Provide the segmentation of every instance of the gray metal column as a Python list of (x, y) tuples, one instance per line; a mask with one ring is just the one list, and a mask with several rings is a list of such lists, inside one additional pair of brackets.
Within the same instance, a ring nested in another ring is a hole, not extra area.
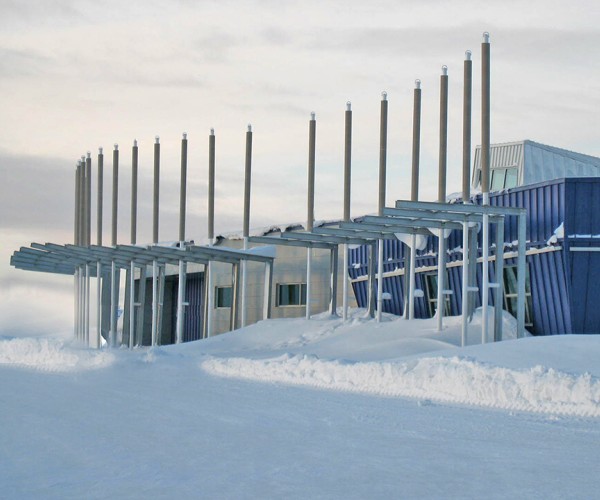
[(462, 283), (461, 304), (462, 302), (461, 313), (462, 318), (461, 325), (461, 347), (463, 347), (467, 344), (468, 338), (469, 300), (469, 225), (468, 221), (463, 221), (462, 250), (463, 255), (462, 260)]
[(263, 320), (271, 318), (271, 309), (272, 303), (271, 299), (272, 295), (273, 271), (273, 261), (265, 262), (264, 294), (263, 301)]
[(159, 212), (160, 168), (160, 148), (159, 137), (155, 136), (154, 153), (154, 166), (153, 189), (153, 243), (157, 244), (159, 240)]
[[(185, 250), (185, 226), (186, 204), (187, 168), (187, 134), (184, 132), (181, 144), (181, 163), (180, 186), (180, 206), (179, 229), (179, 240), (181, 250)], [(185, 295), (186, 283), (187, 265), (185, 261), (180, 258), (179, 263), (178, 296), (177, 301), (176, 336), (176, 343), (183, 343), (185, 308)]]
[[(415, 82), (413, 112), (413, 126), (412, 159), (411, 192), (411, 201), (418, 201), (420, 154), (421, 109), (421, 81), (417, 79)], [(405, 297), (409, 297), (405, 304), (405, 317), (409, 319), (414, 319), (414, 300), (415, 278), (416, 246), (416, 237), (413, 233), (411, 237), (411, 244), (406, 254), (405, 261)]]
[(87, 155), (85, 161), (85, 198), (86, 204), (85, 208), (86, 214), (86, 234), (85, 245), (88, 246), (91, 244), (91, 178), (92, 174), (91, 165), (91, 153), (87, 151)]
[[(160, 320), (162, 316), (160, 309), (162, 300), (160, 299), (161, 291), (164, 293), (164, 285), (161, 289), (161, 268), (156, 260), (153, 260), (153, 268), (152, 277), (153, 282), (152, 289), (152, 323), (151, 327), (152, 335), (152, 345), (160, 345), (162, 332), (160, 326), (162, 322)], [(153, 233), (153, 243), (155, 246), (158, 242), (159, 230), (159, 209), (160, 155), (160, 147), (159, 136), (155, 137), (153, 160), (153, 217), (152, 221)]]
[(518, 227), (518, 251), (517, 274), (518, 281), (517, 306), (517, 338), (523, 338), (525, 330), (524, 326), (525, 322), (525, 308), (526, 278), (527, 274), (526, 263), (526, 215), (520, 215), (518, 218), (519, 229)]
[(238, 319), (239, 290), (240, 273), (239, 263), (235, 263), (237, 264), (232, 264), (232, 302), (230, 310), (230, 331), (237, 329)]
[(132, 245), (136, 245), (137, 235), (137, 205), (138, 183), (138, 149), (137, 140), (134, 140), (132, 150), (132, 172), (131, 195), (131, 219), (130, 240)]
[(471, 140), (472, 97), (472, 70), (471, 51), (467, 50), (465, 53), (464, 67), (463, 98), (463, 142), (462, 165), (462, 195), (463, 203), (469, 202), (470, 198), (470, 182)]
[(119, 159), (119, 154), (118, 145), (115, 143), (113, 153), (113, 166), (112, 199), (111, 241), (111, 245), (114, 247), (117, 243), (118, 205), (118, 181)]
[(376, 298), (374, 293), (375, 289), (375, 247), (376, 243), (370, 243), (368, 246), (368, 294), (367, 317), (373, 318), (375, 315)]
[(330, 299), (329, 312), (332, 316), (337, 314), (337, 293), (338, 271), (338, 245), (335, 245), (330, 251)]
[[(385, 205), (386, 191), (387, 144), (387, 130), (388, 108), (387, 93), (382, 91), (382, 96), (380, 114), (380, 141), (379, 164), (378, 204), (378, 215), (382, 216)], [(383, 300), (383, 240), (378, 240), (377, 277), (377, 313), (376, 318), (378, 322), (382, 320)]]
[[(351, 153), (352, 131), (352, 118), (351, 101), (346, 102), (345, 123), (345, 136), (344, 159), (344, 202), (343, 219), (346, 223), (350, 221), (351, 187)], [(342, 248), (344, 253), (343, 264), (343, 310), (342, 317), (345, 322), (348, 318), (348, 293), (349, 281), (348, 270), (349, 266), (348, 245), (344, 244)]]
[[(246, 135), (245, 173), (244, 198), (243, 244), (244, 251), (248, 249), (249, 226), (250, 208), (251, 182), (251, 169), (252, 147), (252, 128), (249, 123)], [(241, 312), (241, 327), (245, 327), (247, 323), (247, 260), (241, 261), (242, 271)]]
[[(99, 148), (98, 156), (98, 160), (97, 187), (97, 236), (96, 240), (98, 246), (102, 246), (103, 214), (103, 163), (104, 157), (103, 152), (103, 148)], [(100, 278), (98, 275), (98, 279)]]
[[(306, 231), (312, 233), (314, 221), (314, 194), (315, 172), (316, 136), (316, 124), (315, 113), (312, 111), (309, 123), (309, 147), (308, 170), (307, 209), (307, 216)], [(306, 300), (305, 313), (306, 319), (310, 319), (311, 315), (312, 291), (312, 248), (307, 246), (306, 287)]]
[[(481, 130), (482, 142), (481, 146), (482, 194), (482, 199), (483, 205), (489, 205), (489, 180), (490, 158), (490, 52), (489, 35), (486, 31), (483, 36), (484, 40), (482, 44), (482, 95)], [(489, 281), (489, 216), (484, 213), (483, 217), (482, 252), (483, 250), (482, 276), (482, 343), (487, 343), (488, 325)]]
[[(214, 131), (211, 127), (209, 139), (209, 169), (208, 192), (208, 233), (209, 245), (214, 245), (214, 210), (215, 188), (215, 144), (216, 140)], [(214, 304), (213, 303), (214, 296), (213, 291), (212, 261), (209, 261), (205, 269), (205, 278), (206, 282), (205, 291), (205, 309), (206, 313), (205, 318), (205, 329), (204, 334), (206, 338), (211, 337), (212, 333), (213, 311)]]
[[(440, 78), (440, 115), (439, 138), (438, 194), (438, 203), (446, 203), (446, 181), (447, 159), (447, 137), (448, 115), (448, 84), (447, 65), (442, 66), (442, 74)], [(446, 282), (445, 284), (446, 264), (446, 245), (445, 230), (440, 227), (438, 238), (438, 258), (437, 323), (437, 328), (440, 332), (443, 328), (443, 321), (445, 304)]]
[[(119, 294), (119, 274), (114, 259), (111, 264), (110, 295), (111, 299), (110, 308), (110, 318), (109, 347), (115, 347), (117, 335), (117, 321)], [(117, 244), (118, 198), (118, 184), (119, 154), (118, 145), (115, 143), (113, 153), (112, 206), (111, 235), (111, 244), (114, 248)]]
[(137, 309), (136, 322), (135, 337), (137, 346), (143, 345), (144, 341), (144, 330), (145, 308), (146, 286), (146, 263), (140, 266), (140, 273), (138, 283), (138, 301), (136, 305)]
[(496, 224), (496, 247), (495, 252), (496, 262), (495, 266), (496, 282), (496, 287), (494, 291), (494, 300), (495, 304), (494, 313), (494, 341), (497, 342), (502, 340), (502, 318), (504, 291), (503, 289), (504, 249), (504, 218), (500, 218)]
[[(80, 186), (81, 164), (79, 161), (75, 171), (75, 196), (74, 219), (74, 244), (79, 246), (80, 230)], [(80, 307), (79, 270), (77, 267), (74, 274), (74, 334), (75, 338), (79, 338), (79, 317)]]

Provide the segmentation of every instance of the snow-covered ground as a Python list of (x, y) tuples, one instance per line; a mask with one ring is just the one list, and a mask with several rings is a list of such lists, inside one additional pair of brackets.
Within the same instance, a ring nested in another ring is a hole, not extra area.
[[(80, 348), (66, 338), (0, 338), (0, 489), (2, 498), (465, 498), (597, 498), (600, 487), (597, 471), (600, 455), (600, 336), (565, 336), (528, 338), (478, 346), (481, 325), (476, 315), (469, 332), (469, 347), (460, 348), (460, 318), (447, 318), (445, 330), (437, 333), (435, 320), (408, 321), (387, 316), (379, 325), (356, 310), (348, 323), (323, 315), (309, 320), (271, 320), (201, 342), (150, 349), (94, 351)], [(505, 317), (505, 337), (514, 337), (514, 319)]]

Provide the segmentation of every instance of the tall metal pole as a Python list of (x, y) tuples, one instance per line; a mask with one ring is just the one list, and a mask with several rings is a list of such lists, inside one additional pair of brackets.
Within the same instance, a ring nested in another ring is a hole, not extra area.
[[(185, 225), (186, 203), (187, 167), (187, 134), (184, 132), (181, 144), (181, 166), (180, 189), (180, 208), (179, 235), (180, 249), (182, 252), (185, 248)], [(178, 293), (177, 308), (176, 331), (176, 343), (181, 343), (183, 340), (185, 296), (186, 278), (186, 264), (184, 260), (180, 258), (179, 263), (179, 272)]]
[(471, 128), (472, 106), (472, 69), (471, 50), (465, 51), (464, 70), (463, 106), (463, 145), (462, 168), (462, 195), (463, 203), (468, 203), (470, 199), (470, 173), (471, 151)]
[[(79, 246), (80, 232), (80, 186), (81, 164), (79, 160), (75, 172), (75, 196), (74, 219), (74, 244)], [(80, 307), (79, 284), (79, 269), (75, 269), (74, 278), (74, 330), (75, 338), (79, 338), (79, 315)]]
[[(111, 296), (110, 315), (109, 346), (114, 347), (116, 342), (117, 326), (118, 294), (118, 288), (116, 263), (113, 259), (111, 263), (111, 281), (110, 292)], [(118, 188), (119, 153), (117, 143), (115, 143), (113, 153), (113, 173), (112, 196), (112, 210), (111, 245), (116, 248), (117, 242)]]
[[(248, 249), (249, 226), (250, 210), (251, 178), (252, 139), (252, 127), (249, 123), (246, 135), (245, 173), (244, 198), (244, 210), (243, 233), (243, 245), (244, 251)], [(245, 327), (247, 323), (247, 260), (241, 261), (242, 269), (241, 314), (241, 326)]]
[[(439, 141), (439, 164), (438, 187), (438, 203), (446, 203), (446, 180), (447, 158), (447, 137), (448, 115), (448, 84), (447, 65), (442, 66), (442, 74), (440, 78), (440, 118)], [(440, 332), (443, 328), (443, 320), (445, 300), (444, 292), (446, 288), (445, 283), (446, 240), (444, 228), (440, 228), (438, 239), (438, 269), (437, 312), (437, 328)]]
[[(314, 225), (314, 199), (315, 177), (316, 138), (316, 122), (315, 113), (311, 111), (311, 118), (309, 122), (309, 146), (307, 200), (307, 215), (306, 232), (312, 232)], [(306, 271), (307, 275), (306, 280), (306, 319), (310, 319), (311, 315), (312, 289), (311, 283), (312, 279), (312, 248), (307, 247), (307, 264)]]
[[(385, 205), (386, 191), (386, 177), (387, 155), (387, 132), (388, 108), (387, 93), (382, 91), (382, 97), (380, 111), (380, 140), (379, 163), (378, 207), (378, 215), (382, 216)], [(378, 240), (377, 279), (377, 314), (376, 318), (379, 323), (382, 319), (383, 303), (383, 250), (384, 240)]]
[[(216, 140), (214, 131), (211, 127), (209, 138), (209, 171), (208, 194), (208, 234), (209, 244), (213, 246), (214, 240), (214, 221), (215, 175), (215, 144)], [(207, 304), (206, 311), (206, 336), (211, 338), (212, 334), (213, 308), (214, 304), (212, 267), (212, 262), (209, 259), (207, 273), (208, 275), (205, 302)]]
[[(158, 242), (159, 190), (160, 166), (160, 148), (159, 137), (155, 136), (154, 154), (153, 202), (153, 243), (155, 246)], [(158, 285), (159, 276), (160, 272), (157, 260), (154, 258), (152, 269), (152, 323), (151, 327), (152, 345), (158, 345), (160, 333), (159, 328), (159, 299), (160, 291)]]
[[(415, 80), (413, 115), (413, 132), (412, 155), (411, 197), (411, 201), (418, 201), (418, 195), (420, 156), (420, 140), (421, 118), (421, 80)], [(408, 273), (408, 281), (405, 288), (408, 292), (408, 309), (408, 319), (414, 319), (414, 304), (416, 249), (416, 237), (414, 233), (411, 237), (411, 244), (408, 250), (409, 268), (409, 272), (405, 274), (405, 280)]]
[[(343, 219), (346, 223), (350, 221), (351, 189), (351, 166), (352, 134), (352, 118), (351, 101), (346, 102), (345, 121), (345, 137), (344, 160), (344, 210)], [(347, 322), (348, 316), (348, 288), (349, 284), (348, 273), (349, 261), (348, 250), (349, 252), (348, 244), (343, 244), (344, 257), (343, 262), (343, 320)]]
[[(470, 203), (470, 173), (471, 151), (471, 130), (472, 108), (472, 69), (471, 50), (466, 50), (465, 55), (463, 74), (463, 144), (462, 167), (462, 197), (463, 203)], [(462, 291), (462, 321), (461, 346), (465, 346), (467, 341), (467, 329), (471, 298), (469, 290), (470, 285), (469, 276), (469, 269), (471, 256), (469, 249), (469, 225), (466, 221), (463, 225), (463, 263), (462, 278), (463, 282)]]
[(102, 247), (103, 211), (103, 163), (104, 157), (102, 148), (99, 148), (98, 156), (97, 191), (97, 245)]
[(154, 152), (154, 167), (153, 190), (153, 243), (157, 244), (159, 240), (159, 193), (160, 185), (159, 187), (160, 179), (160, 140), (158, 136), (155, 137)]
[[(482, 191), (483, 205), (489, 205), (489, 180), (490, 158), (490, 52), (489, 33), (485, 32), (483, 35), (483, 41), (481, 46), (482, 52), (482, 91), (481, 132), (482, 136), (481, 153), (482, 185)], [(482, 252), (483, 256), (482, 283), (482, 343), (486, 343), (488, 334), (488, 312), (489, 290), (489, 216), (484, 213), (483, 218)]]
[[(86, 193), (86, 246), (91, 246), (91, 179), (92, 175), (91, 162), (91, 153), (87, 152), (85, 161)], [(86, 263), (85, 268), (85, 309), (84, 342), (86, 346), (89, 346), (90, 318), (90, 267), (89, 263)]]
[(131, 196), (131, 219), (130, 240), (132, 245), (136, 245), (137, 235), (137, 206), (138, 184), (138, 147), (137, 140), (134, 140), (132, 150), (132, 173)]

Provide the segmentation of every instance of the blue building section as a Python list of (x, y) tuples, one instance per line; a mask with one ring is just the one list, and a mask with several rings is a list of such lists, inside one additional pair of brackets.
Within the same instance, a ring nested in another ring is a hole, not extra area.
[[(532, 334), (543, 335), (578, 333), (600, 333), (600, 308), (597, 301), (600, 296), (600, 177), (575, 178), (571, 177), (490, 193), (490, 205), (526, 208), (528, 216), (527, 227), (526, 327)], [(433, 235), (427, 238), (427, 246), (416, 254), (416, 288), (423, 291), (423, 296), (415, 300), (415, 316), (419, 318), (431, 317), (436, 310), (437, 264), (437, 238)], [(384, 246), (383, 291), (389, 293), (391, 298), (385, 301), (384, 312), (403, 315), (405, 246), (399, 241), (387, 240)], [(505, 291), (502, 307), (513, 313), (516, 308), (516, 259), (518, 223), (516, 217), (509, 216), (505, 218), (503, 259), (505, 268), (503, 277), (494, 277), (494, 265), (490, 266), (490, 282), (499, 282)], [(448, 238), (447, 281), (446, 288), (454, 292), (446, 298), (445, 313), (452, 315), (461, 315), (462, 261), (462, 231), (454, 229)], [(367, 306), (368, 247), (363, 246), (350, 250), (349, 272), (357, 302), (362, 308)], [(476, 281), (481, 290), (482, 280), (482, 266), (479, 262), (476, 268)], [(495, 228), (491, 227), (491, 256), (496, 254)], [(481, 258), (481, 232), (479, 232), (477, 246)], [(481, 205), (481, 195), (470, 200)], [(476, 296), (476, 306), (481, 305), (480, 296)], [(490, 292), (489, 304), (494, 304), (494, 298)]]

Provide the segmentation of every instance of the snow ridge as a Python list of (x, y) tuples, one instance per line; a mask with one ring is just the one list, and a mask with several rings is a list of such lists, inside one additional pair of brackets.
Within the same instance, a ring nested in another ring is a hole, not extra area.
[(12, 339), (0, 339), (0, 365), (10, 365), (48, 372), (70, 372), (103, 368), (112, 364), (114, 360), (114, 355), (108, 352), (74, 348), (69, 343), (62, 340), (49, 338), (14, 338)]
[(242, 358), (210, 358), (201, 363), (201, 368), (207, 372), (217, 376), (255, 380), (265, 382), (276, 382), (327, 389), (373, 394), (391, 397), (407, 397), (512, 410), (589, 417), (600, 417), (600, 379), (589, 374), (573, 375), (539, 365), (527, 370), (515, 370), (491, 365), (462, 357), (432, 357), (400, 362), (351, 362), (322, 360), (314, 356), (287, 354), (279, 357), (265, 360), (254, 360)]

